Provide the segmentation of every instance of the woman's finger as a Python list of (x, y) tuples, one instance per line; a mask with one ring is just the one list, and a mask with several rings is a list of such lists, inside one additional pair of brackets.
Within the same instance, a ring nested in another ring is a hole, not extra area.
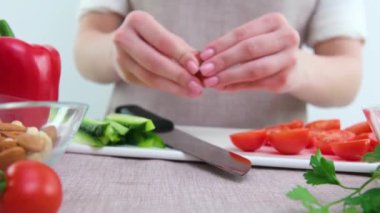
[(201, 59), (206, 60), (219, 53), (231, 47), (240, 42), (249, 38), (274, 31), (287, 23), (283, 15), (279, 13), (273, 13), (264, 15), (256, 19), (241, 26), (212, 42), (208, 44), (206, 49), (201, 53)]
[(299, 42), (299, 38), (298, 33), (294, 30), (292, 28), (288, 27), (270, 33), (257, 36), (249, 38), (243, 41), (238, 43), (230, 48), (225, 50), (204, 62), (200, 68), (201, 71), (204, 76), (211, 76), (232, 66), (269, 55), (271, 55), (292, 46), (297, 47)]
[(223, 71), (212, 77), (207, 78), (203, 81), (206, 87), (225, 87), (229, 85), (240, 83), (254, 82), (272, 75), (282, 70), (294, 67), (297, 61), (296, 53), (294, 49), (289, 49), (284, 51), (283, 51), (276, 54), (264, 57), (235, 66), (229, 68)]
[(131, 80), (130, 77), (132, 77), (132, 81), (149, 87), (158, 89), (165, 92), (173, 94), (179, 96), (186, 96), (195, 97), (201, 95), (198, 93), (194, 93), (187, 89), (183, 88), (174, 82), (171, 81), (156, 75), (148, 71), (141, 66), (137, 63), (130, 57), (126, 54), (119, 51), (119, 56), (120, 56), (118, 61), (121, 66), (125, 67), (124, 74), (129, 81)]
[(289, 80), (291, 73), (292, 69), (287, 69), (280, 71), (272, 76), (253, 82), (248, 82), (238, 83), (218, 88), (218, 90), (227, 91), (231, 91), (252, 90), (256, 90), (254, 89), (261, 90), (259, 89), (265, 90), (269, 90), (273, 92), (279, 93), (283, 93), (287, 92), (292, 89), (292, 85), (290, 83), (289, 85)]
[(145, 12), (139, 11), (133, 11), (127, 18), (132, 27), (137, 33), (141, 37), (148, 43), (157, 50), (169, 58), (176, 60), (180, 64), (188, 70), (191, 74), (195, 74), (199, 68), (199, 63), (194, 54), (193, 53), (194, 49), (192, 48), (185, 42), (180, 38), (167, 30), (149, 14)]
[(202, 93), (203, 88), (197, 81), (197, 79), (177, 63), (172, 60), (161, 54), (156, 50), (139, 37), (135, 32), (131, 30), (132, 31), (124, 31), (120, 33), (115, 33), (115, 41), (119, 47), (125, 51), (129, 55), (139, 64), (146, 70), (156, 75), (167, 79), (177, 83), (177, 84), (185, 89), (189, 89), (196, 93)]
[(142, 81), (132, 74), (131, 70), (130, 72), (131, 67), (135, 67), (136, 66), (132, 59), (130, 59), (130, 57), (121, 50), (118, 48), (116, 48), (117, 54), (116, 63), (117, 61), (117, 66), (116, 70), (121, 79), (128, 83), (134, 84), (143, 85), (147, 86), (147, 84)]

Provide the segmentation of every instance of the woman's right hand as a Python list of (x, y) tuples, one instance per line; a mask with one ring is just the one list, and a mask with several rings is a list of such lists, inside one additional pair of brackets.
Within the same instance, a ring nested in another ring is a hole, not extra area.
[(140, 11), (133, 11), (127, 16), (122, 24), (114, 33), (113, 40), (116, 47), (116, 69), (119, 76), (125, 81), (129, 83), (138, 84), (158, 89), (165, 92), (180, 96), (195, 97), (201, 95), (203, 88), (201, 83), (194, 75), (199, 69), (199, 62), (195, 55), (195, 50), (180, 38), (167, 30), (154, 19), (150, 14)]

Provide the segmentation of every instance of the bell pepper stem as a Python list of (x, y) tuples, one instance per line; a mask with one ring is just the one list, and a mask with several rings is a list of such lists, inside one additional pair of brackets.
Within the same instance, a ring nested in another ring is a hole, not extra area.
[(5, 189), (7, 184), (6, 177), (3, 171), (1, 169), (0, 172), (0, 199), (1, 197), (1, 196)]
[(8, 25), (7, 21), (3, 20), (0, 20), (0, 37), (15, 37), (13, 32), (9, 25)]

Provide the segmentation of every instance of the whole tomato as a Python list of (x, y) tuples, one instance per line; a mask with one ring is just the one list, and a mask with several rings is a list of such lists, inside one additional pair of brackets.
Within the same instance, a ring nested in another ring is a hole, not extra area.
[(58, 211), (62, 201), (62, 189), (60, 179), (53, 169), (42, 163), (35, 161), (26, 160), (24, 161), (19, 161), (8, 167), (5, 173), (6, 182), (6, 186), (0, 201), (0, 212), (5, 213), (36, 213), (34, 212), (43, 213), (54, 213)]

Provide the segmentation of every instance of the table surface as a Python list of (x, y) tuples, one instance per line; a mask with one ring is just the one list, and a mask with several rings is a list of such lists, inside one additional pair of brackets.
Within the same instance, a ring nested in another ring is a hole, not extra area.
[[(253, 167), (249, 173), (242, 177), (236, 177), (224, 173), (203, 163), (167, 161), (166, 160), (136, 159), (66, 153), (55, 166), (61, 178), (64, 190), (64, 200), (60, 212), (80, 213), (115, 212), (293, 212), (307, 212), (300, 203), (289, 199), (284, 195), (297, 185), (305, 186), (324, 203), (338, 199), (348, 194), (348, 192), (335, 186), (323, 186), (313, 187), (307, 186), (303, 177), (304, 170), (296, 170)], [(368, 178), (368, 174), (355, 174), (339, 173), (338, 178), (348, 186), (359, 186)], [(331, 212), (341, 212), (341, 208), (334, 208)], [(374, 186), (380, 186), (380, 182), (376, 182)]]

